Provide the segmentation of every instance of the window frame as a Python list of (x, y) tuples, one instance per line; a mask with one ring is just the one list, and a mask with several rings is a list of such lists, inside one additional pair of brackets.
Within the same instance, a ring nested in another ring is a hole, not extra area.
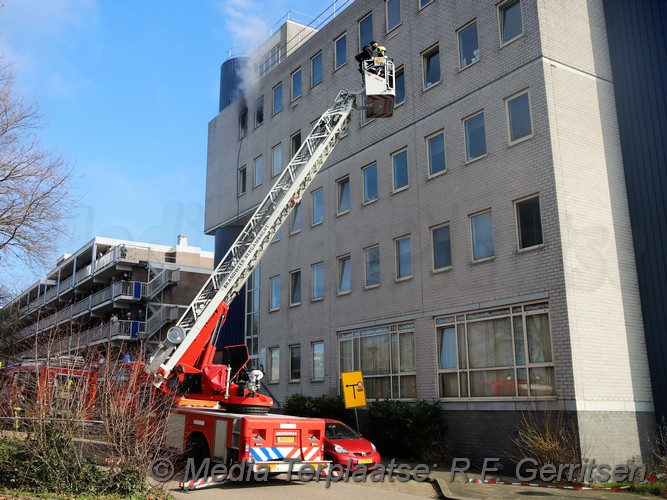
[[(302, 68), (300, 67), (292, 72), (290, 76), (291, 84), (290, 103), (293, 103), (302, 96), (303, 92), (302, 81)], [(295, 89), (294, 83), (296, 81), (293, 79), (298, 75), (299, 90), (299, 94), (295, 96), (294, 88)]]
[[(363, 249), (364, 261), (364, 288), (367, 289), (378, 288), (381, 284), (381, 260), (380, 247), (379, 243), (372, 245), (367, 247)], [(368, 259), (369, 251), (377, 249), (377, 271), (378, 277), (376, 283), (369, 283), (368, 277), (369, 277)]]
[[(279, 311), (281, 307), (281, 275), (276, 275), (269, 278), (269, 312)], [(277, 289), (274, 287), (277, 282)], [(273, 305), (276, 303), (277, 301), (277, 305)]]
[[(468, 164), (478, 160), (484, 158), (488, 155), (488, 150), (486, 142), (486, 127), (484, 113), (484, 108), (462, 119), (464, 141), (465, 141), (464, 147), (465, 157), (465, 163)], [(483, 126), (482, 128), (484, 136), (484, 153), (474, 157), (469, 156), (469, 142), (468, 130), (465, 123), (481, 115), (482, 117)]]
[[(352, 266), (351, 255), (352, 254), (348, 253), (337, 257), (337, 295), (347, 295), (351, 293), (352, 289)], [(344, 262), (346, 262), (350, 265), (349, 272), (349, 288), (343, 290), (341, 287), (343, 279), (344, 266)]]
[[(263, 184), (263, 155), (259, 155), (259, 156), (253, 159), (254, 176), (253, 177), (253, 187), (257, 187)], [(259, 170), (258, 167), (258, 162), (259, 164)], [(259, 176), (257, 175), (259, 171)]]
[[(492, 210), (493, 209), (489, 208), (470, 215), (469, 218), (469, 223), (471, 243), (471, 255), (473, 263), (477, 263), (489, 261), (495, 259), (495, 244), (493, 232), (493, 215)], [(487, 214), (491, 214), (491, 254), (477, 258), (476, 259), (475, 252), (475, 228), (473, 223), (474, 219), (481, 216)]]
[(237, 184), (237, 197), (245, 195), (247, 191), (247, 166), (243, 165), (238, 169), (237, 174), (238, 183)]
[[(459, 72), (464, 70), (470, 67), (481, 60), (481, 51), (479, 41), (479, 32), (477, 24), (477, 17), (456, 30), (457, 38), (457, 42), (459, 65)], [(473, 57), (476, 49), (478, 55), (467, 64), (463, 65), (464, 60), (462, 50), (461, 37), (462, 33), (473, 26), (475, 26), (476, 36), (476, 47), (473, 51)]]
[(248, 108), (244, 107), (239, 114), (239, 141), (248, 135)]
[[(262, 96), (256, 100), (255, 107), (255, 128), (261, 126), (264, 122), (264, 96)], [(261, 111), (261, 117), (259, 116)]]
[[(280, 347), (276, 346), (268, 347), (268, 351), (267, 361), (269, 365), (267, 370), (268, 374), (268, 383), (274, 384), (280, 382)], [(276, 354), (275, 359), (274, 358), (274, 353)]]
[[(319, 189), (314, 189), (311, 193), (311, 227), (319, 225), (324, 223), (325, 219), (325, 213), (324, 192), (323, 187), (317, 188)], [(316, 211), (316, 197), (321, 195), (321, 219), (316, 221), (315, 219)]]
[[(444, 133), (444, 129), (441, 129), (425, 137), (426, 147), (427, 171), (427, 179), (431, 179), (447, 173), (446, 143)], [(431, 144), (432, 144), (431, 140), (440, 136), (442, 137), (443, 155), (443, 168), (437, 172), (433, 173), (432, 163)]]
[[(311, 342), (311, 381), (323, 381), (326, 375), (325, 364), (325, 345), (323, 340), (320, 340)], [(316, 373), (316, 366), (321, 364), (321, 377), (320, 373)], [(316, 346), (321, 346), (321, 353), (316, 353)], [(320, 358), (318, 362), (318, 354)]]
[[(301, 379), (301, 344), (292, 344), (288, 346), (289, 356), (289, 382), (299, 382)], [(294, 352), (298, 351), (297, 355), (298, 365), (298, 377), (293, 377), (295, 368), (294, 363), (295, 359)]]
[[(297, 269), (290, 272), (290, 278), (289, 285), (290, 283), (289, 298), (289, 306), (292, 307), (296, 306), (301, 305), (302, 301), (302, 278), (301, 269)], [(298, 296), (295, 296), (295, 292), (298, 292)]]
[(301, 208), (302, 208), (301, 202), (297, 202), (293, 208), (290, 215), (290, 235), (294, 235), (300, 233), (302, 229), (302, 212)]
[[(517, 252), (521, 253), (545, 247), (544, 246), (544, 227), (542, 217), (542, 207), (540, 199), (539, 193), (518, 199), (513, 201), (514, 207), (517, 243)], [(530, 246), (522, 247), (522, 233), (521, 229), (522, 227), (519, 215), (519, 206), (524, 203), (529, 202), (537, 199), (537, 204), (539, 223), (540, 242)]]
[[(404, 281), (412, 279), (414, 275), (414, 268), (412, 246), (412, 239), (411, 234), (407, 234), (394, 239), (395, 268), (395, 282)], [(405, 241), (409, 239), (409, 246), (410, 270), (409, 274), (401, 274), (400, 244)]]
[(398, 92), (399, 84), (398, 86), (399, 76), (401, 76), (403, 84), (402, 86), (403, 90), (403, 100), (399, 101), (397, 98), (395, 101), (395, 108), (405, 103), (406, 102), (405, 81), (405, 75), (404, 66), (401, 66), (395, 70), (394, 77), (394, 82), (395, 92), (398, 97)]
[(418, 10), (420, 10), (433, 3), (434, 0), (423, 0), (425, 1), (419, 0)]
[[(410, 187), (409, 162), (409, 156), (407, 146), (401, 149), (396, 151), (390, 155), (392, 164), (392, 193), (397, 193), (405, 190)], [(405, 166), (405, 176), (406, 180), (405, 184), (399, 187), (396, 187), (396, 160), (395, 162), (397, 156), (403, 154), (404, 152), (406, 157)]]
[[(368, 43), (370, 43), (373, 39), (373, 26), (372, 11), (371, 11), (361, 17), (357, 22), (357, 28), (358, 52), (361, 52), (362, 48)], [(367, 41), (364, 38), (362, 31), (362, 23), (370, 18), (370, 31), (371, 29), (370, 35)]]
[[(322, 261), (311, 265), (311, 300), (312, 302), (324, 300), (326, 292), (325, 275), (325, 269), (324, 262)], [(321, 271), (321, 281), (322, 279), (321, 287), (322, 285), (321, 295), (316, 295), (316, 287), (317, 283), (316, 274), (316, 269)]]
[[(282, 87), (282, 82), (280, 82), (274, 86), (272, 90), (272, 116), (274, 116), (281, 112), (283, 108)], [(280, 99), (276, 100), (276, 95), (278, 95)], [(277, 105), (279, 105), (279, 109), (277, 109)]]
[[(346, 175), (336, 180), (336, 191), (337, 195), (336, 202), (336, 215), (339, 216), (349, 213), (351, 209), (351, 190), (350, 179), (349, 175)], [(343, 197), (345, 194), (344, 186), (347, 186), (346, 200), (347, 204), (347, 208), (341, 209), (341, 205), (343, 201)]]
[[(283, 144), (279, 143), (272, 147), (272, 153), (271, 176), (272, 178), (278, 176), (282, 173), (282, 156), (283, 158), (282, 149), (282, 145)], [(279, 152), (280, 157), (278, 161), (278, 169), (276, 172), (276, 152)]]
[[(403, 20), (402, 19), (401, 4), (401, 0), (384, 0), (385, 8), (385, 29), (387, 34), (393, 31), (402, 25)], [(392, 27), (389, 26), (389, 2), (396, 2), (398, 6), (398, 22)]]
[[(379, 188), (378, 175), (377, 162), (374, 162), (361, 168), (362, 174), (362, 184), (363, 182), (362, 191), (362, 206), (366, 206), (379, 200)], [(367, 177), (366, 172), (373, 167), (375, 171), (375, 198), (366, 199), (367, 189), (366, 190), (367, 182)]]
[[(506, 0), (498, 5), (498, 10), (499, 42), (501, 48), (509, 44), (522, 37), (524, 33), (523, 12), (521, 4), (521, 0)], [(521, 31), (516, 35), (512, 38), (507, 40), (508, 41), (503, 41), (504, 33), (503, 12), (514, 3), (519, 3), (519, 13), (521, 24)]]
[[(334, 39), (334, 72), (338, 70), (347, 64), (347, 33), (345, 32)], [(338, 65), (338, 58), (339, 54), (338, 45), (339, 41), (344, 40), (344, 59), (342, 63)]]
[[(310, 58), (310, 70), (311, 68), (310, 88), (313, 88), (323, 82), (323, 78), (324, 71), (323, 62), (323, 53), (321, 49), (320, 51)], [(319, 73), (319, 80), (315, 83), (315, 61), (319, 59), (319, 66), (320, 64)]]
[[(529, 89), (526, 88), (506, 98), (505, 99), (505, 107), (506, 121), (508, 133), (509, 146), (520, 143), (533, 137), (534, 133), (532, 115), (532, 109)], [(525, 95), (527, 96), (528, 116), (530, 127), (530, 132), (527, 134), (516, 139), (512, 139), (512, 126), (510, 112), (510, 102)]]
[[(301, 129), (290, 136), (290, 158), (293, 158), (296, 154), (303, 144), (301, 136)], [(297, 139), (298, 137), (298, 147), (296, 147), (295, 139)]]
[[(431, 238), (432, 266), (432, 272), (435, 273), (451, 270), (453, 267), (452, 248), (451, 241), (451, 223), (452, 222), (449, 221), (430, 227)], [(449, 264), (441, 267), (436, 267), (436, 245), (435, 232), (444, 228), (448, 228), (449, 252)]]
[[(429, 90), (439, 84), (442, 80), (442, 67), (440, 57), (439, 45), (440, 44), (436, 43), (422, 52), (421, 54), (422, 66), (422, 75), (423, 91)], [(428, 69), (427, 59), (428, 59), (437, 54), (438, 62), (438, 71), (439, 75), (437, 80), (430, 84), (429, 85), (427, 81)]]

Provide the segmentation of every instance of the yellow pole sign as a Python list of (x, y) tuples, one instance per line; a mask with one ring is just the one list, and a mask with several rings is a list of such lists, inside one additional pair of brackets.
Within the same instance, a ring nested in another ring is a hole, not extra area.
[(346, 409), (360, 407), (366, 405), (366, 398), (362, 372), (360, 371), (354, 371), (350, 372), (341, 372), (342, 383)]

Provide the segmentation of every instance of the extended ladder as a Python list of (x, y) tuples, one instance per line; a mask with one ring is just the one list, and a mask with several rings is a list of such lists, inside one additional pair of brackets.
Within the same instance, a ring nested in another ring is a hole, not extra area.
[(148, 373), (159, 374), (153, 384), (159, 388), (197, 337), (205, 324), (221, 303), (230, 304), (243, 286), (270, 244), (275, 234), (327, 159), (349, 124), (351, 112), (355, 104), (356, 92), (341, 91), (335, 101), (335, 105), (322, 115), (297, 152), (207, 281), (174, 327), (170, 328), (166, 340), (162, 341), (152, 355), (145, 369)]

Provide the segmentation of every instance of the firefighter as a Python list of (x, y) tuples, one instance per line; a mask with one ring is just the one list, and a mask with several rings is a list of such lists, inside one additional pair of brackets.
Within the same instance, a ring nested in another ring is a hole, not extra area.
[(247, 371), (247, 365), (244, 365), (241, 369), (237, 375), (237, 383), (238, 387), (237, 391), (237, 395), (242, 397), (245, 396), (245, 390), (247, 385), (249, 381), (249, 377)]
[(16, 399), (14, 402), (13, 409), (15, 426), (15, 430), (19, 430), (19, 425), (20, 419), (22, 414), (24, 414), (26, 401), (26, 389), (24, 385), (21, 385), (18, 390), (16, 395)]

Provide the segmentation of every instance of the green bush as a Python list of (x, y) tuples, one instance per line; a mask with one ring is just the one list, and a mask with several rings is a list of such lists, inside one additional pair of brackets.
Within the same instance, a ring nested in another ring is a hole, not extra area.
[(318, 397), (308, 396), (300, 394), (291, 394), (285, 401), (283, 408), (285, 414), (306, 417), (328, 418), (340, 420), (349, 424), (355, 422), (354, 413), (350, 410), (345, 409), (345, 405), (343, 397), (322, 395)]
[(383, 456), (388, 457), (433, 461), (438, 461), (444, 457), (444, 450), (443, 439), (446, 427), (440, 418), (440, 412), (437, 403), (429, 403), (425, 401), (420, 401), (415, 404), (391, 400), (380, 400), (372, 402), (368, 405), (368, 411), (364, 435), (376, 445)]

